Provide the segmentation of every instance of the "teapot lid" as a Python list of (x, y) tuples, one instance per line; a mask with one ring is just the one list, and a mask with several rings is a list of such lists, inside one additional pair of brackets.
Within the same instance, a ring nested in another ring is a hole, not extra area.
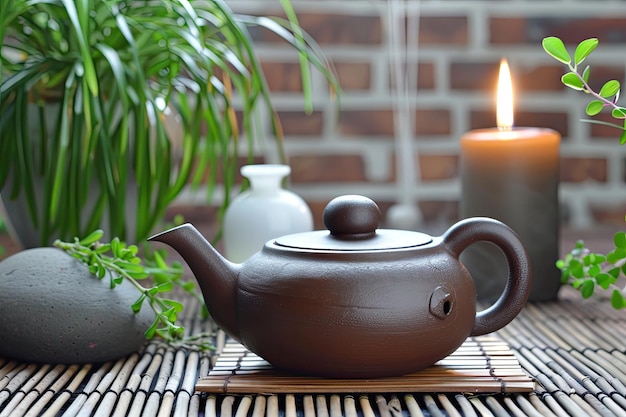
[(327, 231), (319, 231), (300, 233), (283, 236), (275, 240), (275, 244), (282, 247), (307, 250), (354, 251), (385, 250), (407, 248), (424, 245), (432, 242), (432, 237), (424, 233), (408, 231), (385, 229), (377, 229), (382, 217), (379, 209), (375, 202), (366, 197), (355, 195), (347, 195), (338, 197), (330, 201), (324, 210), (323, 218)]

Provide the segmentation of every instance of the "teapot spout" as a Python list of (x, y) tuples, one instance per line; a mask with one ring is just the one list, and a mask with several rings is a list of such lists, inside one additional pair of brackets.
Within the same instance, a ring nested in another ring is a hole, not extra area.
[(181, 255), (192, 271), (200, 287), (208, 310), (212, 318), (218, 326), (233, 338), (239, 339), (239, 330), (236, 318), (236, 300), (237, 282), (241, 265), (232, 263), (223, 257), (204, 237), (193, 225), (187, 223), (152, 236), (147, 240), (162, 242), (172, 247)]

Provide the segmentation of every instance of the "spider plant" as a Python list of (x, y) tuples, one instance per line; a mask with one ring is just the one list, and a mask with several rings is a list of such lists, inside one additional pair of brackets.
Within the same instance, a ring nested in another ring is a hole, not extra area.
[[(298, 25), (290, 0), (279, 0), (288, 19), (235, 14), (223, 0), (1, 0), (0, 21), (0, 187), (4, 201), (20, 198), (27, 202), (27, 214), (38, 235), (38, 244), (45, 245), (52, 240), (84, 236), (106, 222), (109, 235), (137, 242), (148, 236), (168, 207), (184, 188), (205, 183), (211, 196), (219, 178), (225, 191), (224, 205), (228, 203), (228, 192), (232, 188), (242, 147), (251, 159), (260, 105), (268, 107), (276, 140), (281, 141), (280, 125), (271, 104), (269, 92), (247, 27), (255, 24), (279, 34), (300, 56), (306, 106), (310, 109), (309, 67), (318, 68), (335, 88), (335, 80), (318, 49)], [(133, 224), (134, 236), (126, 223), (125, 209), (130, 199), (136, 200), (136, 211), (128, 217)], [(178, 122), (172, 124), (167, 112), (173, 112)], [(179, 152), (174, 140), (179, 135)], [(249, 146), (238, 146), (243, 139)]]

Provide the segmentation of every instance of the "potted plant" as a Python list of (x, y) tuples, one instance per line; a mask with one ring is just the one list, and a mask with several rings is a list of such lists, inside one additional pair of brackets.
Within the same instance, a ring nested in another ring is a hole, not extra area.
[[(606, 254), (593, 252), (586, 248), (583, 241), (579, 241), (575, 246), (564, 258), (557, 261), (557, 266), (562, 272), (562, 283), (570, 285), (579, 290), (583, 298), (590, 298), (597, 288), (610, 291), (610, 301), (612, 306), (617, 309), (626, 308), (626, 288), (620, 285), (618, 280), (626, 276), (626, 232), (620, 231), (613, 236), (614, 248)], [(626, 109), (618, 104), (621, 85), (618, 80), (610, 80), (604, 83), (598, 92), (589, 86), (590, 66), (581, 68), (581, 64), (598, 47), (598, 39), (592, 38), (584, 40), (578, 44), (572, 57), (560, 38), (556, 37), (548, 37), (543, 39), (542, 46), (547, 53), (558, 61), (567, 66), (567, 72), (562, 76), (561, 81), (565, 86), (590, 95), (591, 99), (586, 108), (586, 114), (591, 117), (597, 116), (604, 110), (609, 110), (614, 122), (592, 119), (584, 121), (606, 125), (616, 128), (620, 135), (620, 145), (626, 144)]]
[[(167, 207), (185, 187), (206, 181), (210, 196), (218, 178), (223, 183), (227, 205), (229, 190), (233, 185), (243, 138), (248, 142), (247, 151), (251, 159), (260, 104), (268, 107), (274, 133), (281, 142), (279, 122), (271, 104), (268, 90), (247, 26), (257, 24), (283, 37), (299, 53), (304, 86), (309, 86), (309, 65), (318, 68), (334, 87), (335, 81), (322, 57), (299, 27), (289, 0), (280, 0), (288, 20), (236, 14), (221, 0), (3, 0), (0, 16), (0, 71), (3, 79), (0, 88), (0, 187), (3, 202), (8, 205), (20, 198), (27, 208), (18, 208), (18, 217), (38, 234), (27, 246), (47, 245), (57, 238), (68, 240), (103, 226), (111, 237), (137, 242), (143, 240), (162, 218)], [(304, 89), (308, 109), (309, 90)]]

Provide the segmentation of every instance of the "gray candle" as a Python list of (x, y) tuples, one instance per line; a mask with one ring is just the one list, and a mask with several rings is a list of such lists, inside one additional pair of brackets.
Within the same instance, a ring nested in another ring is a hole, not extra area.
[[(461, 217), (485, 216), (500, 220), (517, 232), (529, 256), (533, 278), (530, 299), (535, 301), (555, 299), (560, 285), (560, 271), (554, 266), (559, 256), (559, 206), (558, 197), (559, 175), (559, 152), (560, 134), (550, 129), (530, 128), (518, 128), (506, 131), (494, 128), (470, 131), (461, 137), (461, 172), (462, 184)], [(471, 245), (463, 254), (461, 260), (470, 272), (476, 284), (479, 299), (492, 300), (502, 293), (507, 275), (507, 264), (502, 254), (494, 246), (484, 243)]]

